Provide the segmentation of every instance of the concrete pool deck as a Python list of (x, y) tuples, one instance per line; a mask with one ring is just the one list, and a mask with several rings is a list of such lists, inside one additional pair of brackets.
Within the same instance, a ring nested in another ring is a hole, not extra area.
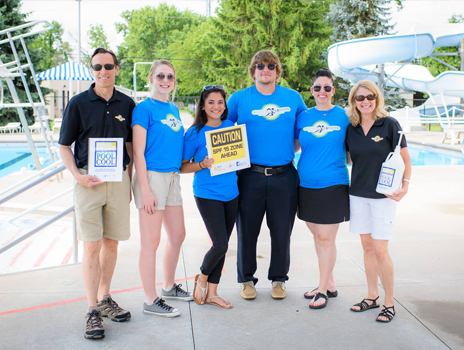
[[(138, 272), (139, 231), (137, 210), (131, 206), (131, 240), (120, 243), (120, 252), (112, 287), (114, 299), (132, 313), (132, 320), (124, 325), (105, 320), (106, 338), (98, 341), (87, 340), (83, 337), (86, 307), (80, 264), (0, 276), (0, 349), (107, 349), (137, 348), (142, 349), (235, 349), (242, 348), (271, 349), (305, 349), (310, 348), (343, 349), (464, 349), (464, 166), (414, 166), (409, 193), (399, 205), (390, 251), (395, 265), (395, 292), (397, 317), (388, 325), (375, 322), (379, 309), (358, 313), (351, 312), (348, 307), (365, 297), (366, 289), (361, 243), (358, 236), (348, 233), (348, 224), (341, 224), (337, 238), (338, 257), (334, 272), (339, 296), (331, 299), (324, 310), (310, 310), (302, 293), (318, 285), (317, 261), (312, 237), (304, 223), (296, 219), (292, 240), (292, 259), (286, 299), (278, 301), (270, 297), (271, 287), (267, 277), (270, 249), (269, 230), (263, 224), (258, 246), (257, 300), (245, 301), (240, 296), (240, 287), (236, 282), (236, 234), (232, 234), (224, 272), (219, 289), (221, 295), (235, 306), (231, 310), (174, 301), (170, 304), (181, 309), (182, 315), (171, 320), (142, 314), (144, 297)], [(175, 277), (191, 291), (194, 277), (209, 246), (209, 239), (194, 202), (191, 186), (193, 175), (181, 175), (187, 235)], [(58, 191), (56, 187), (72, 183), (71, 176), (66, 172), (63, 182), (52, 181), (39, 192), (16, 197), (9, 205), (26, 206), (39, 200), (39, 196), (50, 196)], [(0, 181), (0, 191), (19, 178), (10, 175)], [(165, 241), (163, 237), (158, 256), (158, 281), (162, 275), (161, 257)], [(9, 210), (3, 210), (2, 215), (8, 215)], [(380, 288), (381, 300), (384, 291)]]

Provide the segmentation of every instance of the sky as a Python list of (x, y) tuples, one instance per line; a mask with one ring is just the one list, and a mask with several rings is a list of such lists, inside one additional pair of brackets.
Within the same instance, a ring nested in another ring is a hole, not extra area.
[[(147, 6), (156, 6), (164, 2), (174, 6), (181, 11), (187, 9), (199, 14), (206, 15), (206, 0), (171, 0), (167, 1), (155, 0), (80, 0), (81, 14), (81, 42), (84, 49), (90, 51), (87, 37), (87, 33), (91, 25), (102, 24), (113, 50), (123, 41), (122, 35), (116, 33), (115, 23), (123, 21), (120, 15), (123, 11), (141, 8)], [(397, 34), (408, 34), (412, 32), (414, 26), (428, 24), (447, 24), (449, 18), (454, 14), (464, 15), (464, 0), (404, 0), (403, 9), (398, 10), (396, 5), (392, 5), (392, 21), (397, 23)], [(28, 20), (45, 20), (49, 21), (56, 20), (62, 25), (65, 31), (64, 40), (69, 42), (77, 52), (78, 32), (78, 11), (79, 5), (78, 0), (22, 0), (22, 13), (31, 12)], [(214, 10), (219, 6), (219, 0), (211, 0), (211, 12), (214, 16)]]

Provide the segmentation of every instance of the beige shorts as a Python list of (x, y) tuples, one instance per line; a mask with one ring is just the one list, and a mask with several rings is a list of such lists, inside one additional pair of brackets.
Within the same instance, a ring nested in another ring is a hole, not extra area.
[[(164, 173), (147, 170), (147, 174), (149, 187), (156, 200), (155, 210), (164, 210), (166, 206), (178, 206), (182, 205), (182, 200), (180, 182), (180, 177), (178, 172), (174, 172)], [(143, 209), (141, 189), (137, 177), (137, 173), (135, 173), (132, 186), (134, 195), (134, 199), (137, 209)]]
[[(130, 181), (127, 169), (123, 174), (123, 182), (107, 182), (96, 186), (91, 189), (84, 187), (74, 179), (75, 206), (77, 234), (77, 238), (82, 241), (92, 242), (100, 240), (103, 237), (119, 241), (130, 239)], [(81, 174), (87, 174), (87, 170), (83, 169), (79, 169)]]

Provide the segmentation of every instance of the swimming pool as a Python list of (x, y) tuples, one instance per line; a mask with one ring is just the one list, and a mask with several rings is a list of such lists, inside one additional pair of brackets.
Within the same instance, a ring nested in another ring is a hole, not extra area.
[[(27, 145), (20, 145), (6, 144), (4, 145), (0, 145), (0, 178), (5, 176), (15, 171), (19, 171), (23, 168), (30, 169), (35, 169), (35, 164), (29, 148)], [(464, 165), (464, 155), (456, 154), (433, 150), (434, 149), (412, 146), (408, 146), (412, 161), (413, 166), (434, 165)], [(50, 158), (48, 154), (45, 146), (36, 146), (39, 158), (43, 161), (43, 167), (47, 166), (51, 164)], [(300, 153), (297, 153), (295, 157), (295, 164), (297, 164), (300, 157)]]
[[(0, 178), (5, 176), (15, 171), (18, 171), (24, 168), (28, 170), (36, 170), (35, 163), (28, 145), (21, 145), (8, 144), (4, 145), (0, 145)], [(36, 146), (37, 153), (42, 165), (45, 167), (51, 164), (50, 158), (45, 146)]]

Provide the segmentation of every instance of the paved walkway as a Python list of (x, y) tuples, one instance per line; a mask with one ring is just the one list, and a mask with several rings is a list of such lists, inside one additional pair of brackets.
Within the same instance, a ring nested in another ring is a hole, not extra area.
[[(330, 299), (327, 308), (320, 310), (310, 310), (302, 294), (318, 284), (317, 260), (311, 235), (303, 222), (296, 220), (292, 241), (290, 279), (287, 283), (287, 298), (278, 302), (270, 297), (271, 285), (266, 276), (269, 263), (270, 241), (268, 228), (263, 224), (258, 246), (257, 300), (247, 301), (240, 298), (240, 288), (236, 281), (236, 234), (232, 235), (219, 293), (235, 306), (232, 310), (224, 310), (213, 306), (173, 301), (172, 305), (181, 309), (182, 315), (171, 320), (142, 314), (144, 297), (138, 272), (139, 233), (137, 211), (132, 206), (131, 219), (131, 240), (120, 243), (120, 252), (112, 287), (114, 299), (132, 312), (132, 320), (125, 324), (105, 321), (106, 338), (96, 341), (84, 340), (86, 302), (80, 264), (0, 276), (0, 349), (11, 349), (226, 349), (252, 348), (259, 349), (464, 349), (464, 259), (464, 166), (423, 166), (414, 168), (409, 194), (399, 205), (394, 235), (389, 247), (395, 266), (395, 294), (397, 315), (391, 324), (374, 322), (379, 309), (358, 313), (351, 312), (348, 307), (365, 297), (366, 289), (361, 245), (358, 237), (348, 232), (348, 224), (341, 225), (337, 238), (338, 256), (334, 273), (339, 293), (339, 297)], [(194, 277), (209, 246), (209, 239), (194, 202), (191, 187), (192, 175), (181, 175), (187, 235), (176, 274), (179, 282), (192, 291)], [(162, 276), (162, 254), (165, 241), (164, 237), (159, 250), (158, 277)], [(42, 190), (42, 194), (50, 194), (56, 191), (56, 181)], [(36, 201), (36, 196), (16, 199), (23, 204)], [(2, 179), (0, 190), (7, 183)], [(64, 181), (71, 181), (68, 174)]]

